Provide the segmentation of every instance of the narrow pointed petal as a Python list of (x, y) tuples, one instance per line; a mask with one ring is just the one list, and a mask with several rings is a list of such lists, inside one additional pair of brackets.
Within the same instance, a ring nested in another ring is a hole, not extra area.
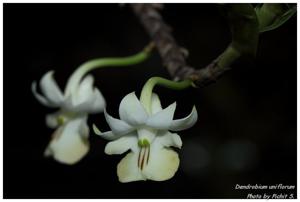
[(72, 94), (74, 98), (75, 103), (73, 104), (78, 105), (85, 102), (89, 99), (93, 99), (93, 85), (94, 79), (91, 75), (87, 75), (81, 82), (78, 88), (77, 87), (77, 91)]
[(86, 123), (86, 119), (77, 119), (68, 121), (67, 123), (57, 129), (54, 133), (52, 139), (47, 148), (44, 155), (52, 155), (55, 160), (62, 163), (71, 165), (76, 163), (82, 159), (86, 155), (89, 150), (88, 135), (90, 134), (81, 134), (82, 131), (88, 132), (86, 129), (82, 130), (82, 127), (87, 127)]
[(54, 104), (50, 102), (43, 96), (37, 92), (37, 86), (36, 82), (33, 82), (31, 88), (32, 92), (37, 100), (42, 104), (45, 106), (50, 107), (57, 107), (57, 104)]
[(172, 122), (174, 114), (176, 107), (176, 102), (174, 102), (174, 103), (170, 105), (166, 108), (164, 110), (160, 111), (153, 115), (149, 117), (146, 123), (147, 126), (162, 130), (168, 130)]
[(99, 136), (107, 140), (108, 140), (112, 141), (117, 139), (121, 136), (118, 135), (116, 135), (111, 131), (107, 131), (105, 132), (104, 132), (100, 134), (98, 134)]
[(111, 116), (104, 110), (104, 112), (105, 118), (113, 133), (117, 135), (121, 135), (126, 134), (134, 130), (134, 128), (126, 123), (125, 121), (117, 119)]
[(106, 146), (105, 149), (105, 153), (110, 155), (115, 154), (121, 154), (129, 150), (130, 149), (134, 152), (136, 152), (138, 149), (138, 140), (135, 134), (131, 134), (133, 135), (128, 135), (120, 138), (114, 141), (109, 142)]
[(148, 179), (156, 181), (164, 181), (169, 179), (173, 177), (178, 169), (179, 165), (179, 159), (178, 154), (171, 149), (164, 148), (160, 149), (151, 148), (150, 156), (148, 164), (143, 171), (143, 173)]
[(152, 114), (158, 113), (156, 112), (162, 111), (162, 108), (161, 103), (159, 97), (156, 93), (152, 93), (152, 98), (151, 96), (152, 104), (151, 106)]
[(101, 136), (103, 134), (95, 124), (93, 124), (92, 127), (95, 134)]
[(84, 76), (89, 70), (89, 66), (84, 64), (83, 64), (74, 71), (70, 76), (67, 82), (65, 89), (65, 96), (69, 96), (75, 92), (76, 92), (79, 86), (81, 81)]
[(121, 102), (119, 108), (119, 114), (121, 119), (125, 121), (129, 124), (134, 126), (138, 126), (139, 125), (144, 124), (148, 116), (147, 113), (142, 105), (136, 96), (134, 92), (132, 92), (124, 97)]
[(137, 165), (138, 157), (138, 153), (136, 153), (130, 152), (132, 153), (128, 153), (120, 162), (117, 167), (117, 174), (120, 182), (125, 183), (129, 182), (142, 180), (146, 180), (146, 179), (142, 174), (140, 170)]
[(119, 138), (120, 137), (122, 136), (114, 134), (112, 131), (101, 132), (95, 124), (93, 124), (93, 130), (95, 134), (107, 140), (115, 140)]
[[(80, 92), (84, 94), (86, 90), (90, 90), (93, 85), (94, 81), (94, 80), (93, 76), (89, 74), (90, 75), (85, 76), (80, 83), (78, 89)], [(84, 92), (81, 92), (82, 91)]]
[(49, 101), (50, 101), (55, 104), (59, 105), (64, 99), (64, 97), (61, 91), (54, 80), (53, 75), (54, 71), (49, 71), (43, 76), (40, 82), (40, 86), (43, 93)]
[(195, 106), (194, 106), (191, 113), (186, 117), (181, 119), (173, 120), (170, 126), (169, 130), (175, 131), (179, 131), (187, 129), (193, 126), (196, 122), (198, 118), (198, 116), (197, 111)]

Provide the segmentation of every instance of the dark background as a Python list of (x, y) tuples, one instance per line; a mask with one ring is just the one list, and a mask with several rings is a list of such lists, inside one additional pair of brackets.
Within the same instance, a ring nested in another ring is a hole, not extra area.
[[(227, 73), (213, 85), (199, 89), (190, 89), (179, 92), (161, 88), (154, 89), (161, 96), (163, 107), (177, 100), (176, 119), (187, 115), (195, 103), (199, 114), (198, 123), (190, 129), (180, 132), (183, 142), (183, 147), (179, 153), (181, 160), (179, 170), (172, 179), (164, 182), (142, 181), (123, 184), (117, 181), (116, 166), (123, 156), (119, 155), (109, 156), (103, 152), (106, 141), (91, 133), (91, 151), (81, 162), (73, 166), (67, 166), (43, 157), (44, 150), (48, 143), (53, 130), (47, 128), (44, 121), (45, 115), (56, 110), (43, 107), (33, 96), (30, 89), (32, 81), (40, 79), (50, 68), (55, 70), (55, 78), (60, 86), (64, 87), (66, 80), (76, 67), (85, 61), (98, 57), (126, 56), (138, 52), (149, 42), (149, 38), (128, 6), (121, 7), (117, 4), (4, 4), (4, 198), (246, 198), (248, 193), (293, 193), (296, 197), (296, 190), (255, 191), (235, 190), (236, 184), (245, 185), (252, 184), (271, 185), (275, 184), (296, 185), (296, 112), (297, 106), (296, 77), (296, 16), (292, 17), (288, 22), (278, 29), (261, 35), (256, 59), (249, 62), (239, 61), (233, 66), (233, 70)], [(187, 48), (190, 53), (187, 63), (201, 69), (220, 54), (230, 41), (230, 32), (226, 21), (215, 4), (167, 4), (162, 12), (165, 19), (173, 28), (173, 32), (179, 44)], [(135, 66), (96, 70), (92, 72), (96, 79), (96, 84), (105, 96), (108, 104), (108, 112), (116, 117), (120, 101), (127, 94), (133, 91), (139, 93), (146, 80), (152, 76), (160, 76), (169, 78), (168, 72), (162, 67), (159, 55), (156, 51), (148, 61)], [(96, 123), (103, 131), (109, 130), (102, 113), (90, 117), (89, 124)]]

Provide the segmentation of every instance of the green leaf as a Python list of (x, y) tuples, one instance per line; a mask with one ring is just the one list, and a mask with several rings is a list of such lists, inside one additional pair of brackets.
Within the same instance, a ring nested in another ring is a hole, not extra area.
[(296, 4), (292, 4), (282, 3), (283, 4), (275, 3), (266, 3), (264, 4), (259, 4), (255, 9), (256, 14), (259, 22), (259, 31), (262, 32), (270, 31), (275, 29), (281, 26), (282, 25), (292, 17), (296, 12), (297, 11)]

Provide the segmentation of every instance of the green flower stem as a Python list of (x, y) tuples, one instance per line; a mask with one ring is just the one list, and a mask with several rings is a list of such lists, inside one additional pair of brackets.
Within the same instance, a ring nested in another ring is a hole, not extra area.
[(104, 58), (94, 59), (86, 62), (79, 66), (73, 74), (72, 74), (67, 83), (65, 93), (68, 94), (73, 91), (76, 90), (83, 76), (88, 72), (97, 68), (108, 67), (126, 66), (130, 65), (134, 65), (142, 62), (148, 58), (153, 48), (153, 44), (151, 43), (140, 52), (134, 55), (126, 57), (112, 58)]
[(219, 56), (218, 61), (218, 66), (221, 68), (225, 69), (229, 67), (233, 62), (241, 56), (241, 54), (232, 44), (230, 45), (229, 45), (225, 51)]
[(151, 100), (153, 88), (157, 85), (165, 87), (170, 89), (177, 90), (182, 90), (189, 87), (194, 85), (192, 81), (193, 80), (184, 80), (179, 82), (173, 81), (159, 77), (152, 77), (147, 81), (143, 87), (140, 98), (140, 101), (144, 106), (147, 111), (147, 112), (151, 114)]

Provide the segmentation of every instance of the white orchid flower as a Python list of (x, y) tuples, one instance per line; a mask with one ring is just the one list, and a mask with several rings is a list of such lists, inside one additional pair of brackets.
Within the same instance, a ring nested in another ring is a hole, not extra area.
[[(59, 88), (53, 77), (53, 71), (48, 71), (42, 78), (40, 82), (40, 87), (43, 95), (39, 94), (36, 88), (37, 84), (33, 81), (32, 88), (33, 93), (39, 102), (48, 107), (55, 108), (59, 108), (58, 112), (46, 116), (46, 125), (51, 128), (57, 128), (55, 131), (49, 144), (45, 151), (45, 156), (52, 156), (59, 162), (67, 164), (74, 164), (83, 158), (89, 150), (89, 140), (88, 142), (89, 132), (87, 122), (88, 114), (102, 112), (105, 106), (105, 101), (103, 96), (99, 90), (93, 87), (94, 78), (90, 75), (83, 78), (85, 79), (78, 78), (79, 74), (75, 74), (70, 77), (64, 94)], [(79, 81), (79, 84), (72, 82), (75, 80)]]
[(48, 72), (41, 78), (40, 85), (42, 95), (37, 92), (37, 86), (36, 82), (32, 82), (32, 91), (37, 100), (42, 104), (48, 107), (59, 108), (58, 112), (46, 116), (46, 124), (48, 127), (56, 129), (48, 146), (45, 151), (45, 156), (52, 156), (59, 162), (67, 164), (72, 164), (76, 163), (84, 157), (89, 150), (89, 129), (87, 124), (88, 114), (103, 112), (106, 104), (103, 96), (98, 88), (94, 88), (93, 83), (94, 81), (93, 76), (89, 75), (85, 76), (86, 73), (96, 68), (107, 66), (122, 66), (135, 64), (143, 61), (147, 59), (152, 48), (152, 46), (147, 47), (141, 52), (132, 56), (121, 58), (102, 58), (89, 61), (80, 66), (70, 77), (68, 81), (64, 92), (59, 88), (53, 77), (53, 71)]
[(169, 147), (181, 148), (182, 144), (181, 138), (178, 134), (169, 132), (169, 130), (174, 131), (180, 131), (189, 128), (194, 125), (197, 120), (198, 115), (195, 106), (187, 117), (181, 119), (173, 120), (174, 113), (176, 108), (176, 102), (166, 108), (162, 109), (159, 97), (150, 91), (150, 104), (147, 108), (136, 96), (134, 92), (125, 96), (121, 102), (119, 108), (119, 115), (121, 119), (114, 118), (104, 111), (106, 119), (112, 131), (101, 133), (99, 129), (94, 125), (93, 126), (95, 133), (108, 140), (113, 140), (106, 145), (105, 150), (105, 154), (121, 154), (129, 150), (131, 151), (121, 160), (117, 167), (117, 172), (120, 182), (127, 182), (150, 179), (156, 181), (163, 181), (172, 178), (176, 172), (179, 166), (179, 158), (177, 153)]

